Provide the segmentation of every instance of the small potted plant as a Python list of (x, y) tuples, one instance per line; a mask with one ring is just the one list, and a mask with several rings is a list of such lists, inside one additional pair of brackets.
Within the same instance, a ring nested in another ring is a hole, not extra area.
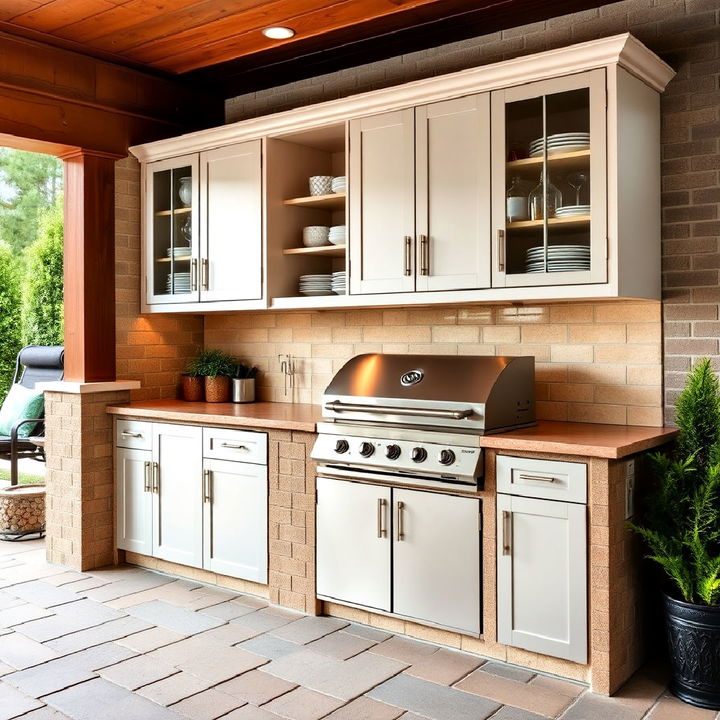
[(720, 709), (720, 386), (708, 359), (702, 359), (693, 368), (677, 403), (676, 419), (679, 433), (674, 455), (670, 457), (660, 453), (651, 456), (657, 487), (649, 489), (646, 511), (640, 521), (629, 526), (641, 535), (649, 549), (649, 557), (663, 569), (667, 580), (663, 598), (668, 643), (672, 670), (671, 691), (681, 699), (691, 704), (715, 710)]
[(234, 373), (236, 364), (234, 358), (218, 349), (205, 349), (199, 353), (194, 362), (194, 370), (204, 378), (205, 402), (229, 402), (231, 395), (231, 377)]
[(185, 371), (181, 376), (181, 393), (183, 400), (193, 402), (201, 402), (204, 398), (204, 380), (199, 368), (198, 358), (195, 358), (188, 363)]

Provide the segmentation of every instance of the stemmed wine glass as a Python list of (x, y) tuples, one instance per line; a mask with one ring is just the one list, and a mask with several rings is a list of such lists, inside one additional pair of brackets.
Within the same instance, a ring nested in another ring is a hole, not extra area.
[(576, 196), (576, 206), (580, 206), (580, 190), (587, 182), (589, 178), (586, 172), (578, 171), (569, 174), (566, 179), (567, 183), (575, 190)]

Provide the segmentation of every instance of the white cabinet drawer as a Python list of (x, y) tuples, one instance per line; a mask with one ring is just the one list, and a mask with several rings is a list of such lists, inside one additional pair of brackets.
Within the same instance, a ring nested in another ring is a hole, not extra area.
[(133, 449), (152, 450), (152, 426), (151, 422), (118, 419), (116, 422), (116, 446), (119, 447)]
[(497, 492), (529, 497), (579, 503), (587, 503), (587, 465), (580, 463), (526, 458), (498, 455), (496, 462), (496, 474)]
[(203, 430), (203, 457), (205, 458), (253, 463), (267, 465), (267, 433), (217, 428), (205, 428)]

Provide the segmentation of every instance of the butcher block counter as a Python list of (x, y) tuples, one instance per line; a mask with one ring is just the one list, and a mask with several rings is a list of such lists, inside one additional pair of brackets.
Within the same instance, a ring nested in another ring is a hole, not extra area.
[[(535, 426), (504, 433), (483, 436), (480, 440), (481, 447), (510, 451), (537, 452), (611, 459), (617, 459), (656, 448), (672, 440), (678, 431), (669, 427), (649, 427), (546, 421), (541, 420)], [(121, 417), (160, 422), (172, 422), (258, 429), (292, 430), (314, 433), (318, 422), (322, 422), (322, 411), (319, 405), (261, 402), (244, 404), (191, 402), (171, 399), (139, 402), (109, 407), (108, 413)]]

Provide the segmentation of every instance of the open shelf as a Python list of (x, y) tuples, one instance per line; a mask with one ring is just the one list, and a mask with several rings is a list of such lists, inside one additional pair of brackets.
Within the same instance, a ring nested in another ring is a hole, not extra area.
[(284, 205), (314, 208), (329, 210), (344, 210), (346, 193), (332, 193), (332, 194), (294, 198), (283, 201)]
[[(547, 222), (549, 226), (559, 226), (571, 228), (590, 224), (590, 215), (577, 216), (564, 218), (550, 218)], [(529, 220), (525, 221), (508, 222), (506, 225), (506, 230), (517, 229), (527, 229), (543, 227), (545, 220)]]
[(345, 255), (346, 245), (326, 245), (328, 246), (292, 248), (283, 249), (283, 255), (310, 255), (332, 257), (342, 257)]
[[(183, 261), (188, 262), (192, 259), (192, 255), (184, 255), (182, 256), (177, 256), (174, 258), (175, 262), (179, 262)], [(172, 262), (170, 257), (163, 257), (165, 258), (159, 258), (155, 262), (166, 263)]]
[(173, 210), (167, 210), (159, 211), (155, 212), (155, 216), (165, 216), (186, 214), (192, 211), (192, 207), (184, 207), (182, 208), (177, 208)]

